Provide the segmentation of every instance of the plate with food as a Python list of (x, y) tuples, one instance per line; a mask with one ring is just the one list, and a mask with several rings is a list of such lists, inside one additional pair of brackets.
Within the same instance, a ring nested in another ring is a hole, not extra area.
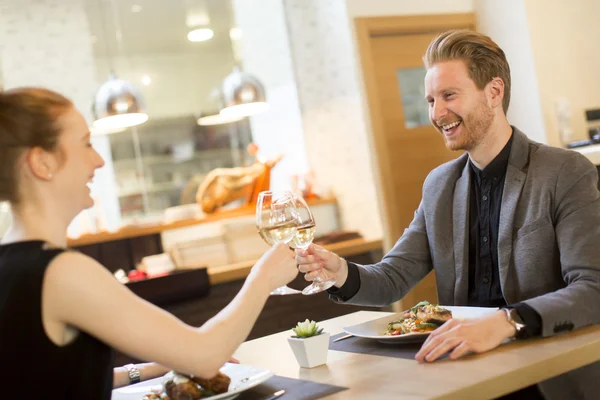
[(240, 364), (226, 363), (220, 370), (219, 374), (210, 380), (187, 376), (172, 371), (161, 377), (112, 390), (112, 400), (195, 400), (199, 399), (214, 400), (225, 400), (234, 399), (242, 392), (264, 382), (273, 376), (272, 372), (263, 368)]
[(386, 343), (406, 343), (423, 342), (429, 334), (450, 319), (468, 319), (477, 318), (498, 310), (494, 308), (453, 306), (442, 306), (423, 301), (408, 310), (374, 320), (343, 328), (345, 332), (357, 337), (373, 339)]

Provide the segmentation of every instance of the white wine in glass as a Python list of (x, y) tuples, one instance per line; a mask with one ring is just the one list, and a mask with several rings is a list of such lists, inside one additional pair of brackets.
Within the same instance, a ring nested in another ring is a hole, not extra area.
[(300, 249), (306, 249), (312, 242), (314, 238), (315, 230), (315, 222), (309, 223), (301, 225), (297, 227), (296, 233), (290, 246), (295, 249), (299, 248)]
[[(315, 221), (313, 215), (304, 199), (299, 195), (293, 193), (294, 204), (296, 208), (298, 216), (298, 224), (295, 235), (292, 242), (290, 242), (290, 246), (296, 249), (306, 250), (313, 241), (315, 232)], [(328, 289), (335, 284), (335, 279), (331, 279), (327, 277), (326, 273), (323, 269), (320, 274), (316, 277), (310, 285), (303, 289), (302, 293), (305, 295), (309, 295), (319, 293)]]
[(295, 239), (297, 231), (297, 224), (294, 222), (287, 222), (267, 227), (259, 228), (259, 234), (264, 241), (271, 245), (278, 243), (288, 243)]
[[(260, 236), (268, 245), (272, 246), (278, 243), (284, 243), (290, 245), (293, 241), (297, 232), (298, 222), (298, 215), (295, 206), (292, 194), (289, 192), (281, 192), (265, 191), (259, 193), (256, 209), (256, 225)], [(271, 292), (271, 295), (285, 295), (302, 293), (298, 290), (285, 286), (281, 286)]]

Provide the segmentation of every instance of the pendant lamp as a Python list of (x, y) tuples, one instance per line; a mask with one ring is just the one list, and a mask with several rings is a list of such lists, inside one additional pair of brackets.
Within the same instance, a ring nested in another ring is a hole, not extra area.
[(226, 77), (223, 82), (222, 87), (224, 107), (220, 112), (221, 115), (228, 117), (244, 117), (253, 115), (267, 110), (269, 106), (266, 101), (265, 90), (261, 82), (255, 77), (249, 74), (243, 72), (236, 66), (233, 72)]
[(220, 112), (224, 107), (223, 100), (223, 96), (220, 88), (214, 88), (208, 97), (208, 101), (210, 104), (209, 108), (212, 110), (216, 110), (216, 112), (201, 113), (196, 123), (201, 126), (210, 126), (236, 122), (242, 120), (244, 116), (233, 115), (227, 116), (220, 113)]
[(115, 74), (111, 74), (108, 79), (99, 89), (95, 97), (93, 105), (93, 112), (95, 120), (93, 124), (96, 129), (110, 131), (117, 129), (121, 129), (142, 124), (148, 120), (148, 116), (145, 112), (145, 106), (139, 92), (130, 82), (116, 78)]
[[(98, 130), (108, 132), (135, 126), (143, 123), (148, 120), (148, 116), (145, 112), (145, 105), (139, 91), (129, 82), (124, 80), (118, 79), (114, 73), (114, 69), (112, 68), (108, 79), (99, 89), (95, 96), (92, 107), (92, 112), (95, 120), (92, 125)], [(115, 4), (114, 0), (112, 0), (112, 4), (117, 43), (122, 52), (123, 47), (121, 31)], [(106, 43), (107, 56), (109, 56), (108, 45), (108, 40), (104, 23), (103, 24), (104, 37), (106, 38)], [(102, 6), (100, 2), (99, 7), (102, 12)]]

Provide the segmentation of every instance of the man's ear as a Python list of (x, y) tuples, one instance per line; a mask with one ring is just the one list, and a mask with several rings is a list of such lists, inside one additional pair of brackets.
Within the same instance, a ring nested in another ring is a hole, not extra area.
[(501, 107), (503, 106), (504, 90), (504, 84), (503, 80), (499, 77), (494, 77), (486, 86), (486, 92), (488, 103), (492, 108)]
[(57, 160), (55, 155), (39, 147), (33, 147), (28, 152), (26, 156), (26, 164), (33, 175), (38, 178), (44, 180), (51, 180), (54, 174), (57, 170), (58, 165)]

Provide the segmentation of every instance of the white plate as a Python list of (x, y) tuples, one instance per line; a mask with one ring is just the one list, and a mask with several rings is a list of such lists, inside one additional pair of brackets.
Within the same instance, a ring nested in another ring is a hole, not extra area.
[[(262, 368), (240, 364), (233, 364), (227, 363), (219, 370), (223, 373), (229, 376), (231, 380), (228, 392), (213, 396), (203, 398), (203, 400), (220, 400), (232, 399), (236, 397), (242, 392), (258, 385), (264, 382), (273, 376), (273, 372)], [(162, 387), (163, 377), (161, 377), (116, 389), (112, 391), (112, 400), (140, 400), (146, 394), (152, 393), (153, 389), (159, 389)]]
[[(395, 336), (387, 336), (382, 333), (386, 331), (388, 323), (399, 320), (404, 315), (404, 311), (395, 314), (359, 324), (342, 328), (345, 332), (354, 336), (363, 338), (374, 339), (384, 343), (410, 343), (421, 342), (425, 340), (430, 332), (422, 333), (412, 333)], [(453, 318), (458, 319), (464, 319), (477, 318), (493, 312), (498, 308), (471, 307), (453, 306), (443, 306), (444, 308), (449, 309), (452, 313)]]

